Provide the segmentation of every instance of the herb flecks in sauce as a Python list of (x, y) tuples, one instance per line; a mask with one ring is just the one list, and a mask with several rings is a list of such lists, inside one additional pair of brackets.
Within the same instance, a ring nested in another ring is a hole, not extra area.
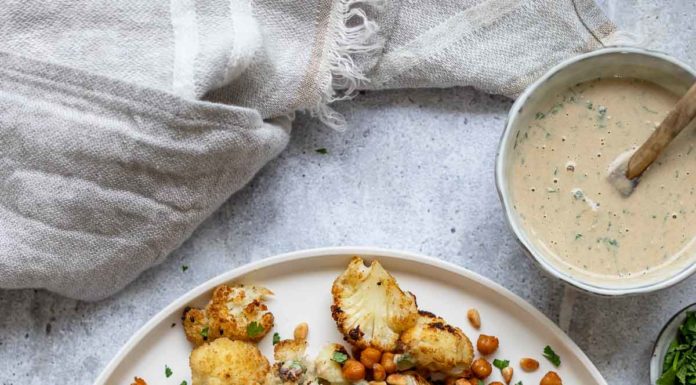
[(513, 202), (525, 225), (541, 245), (555, 254), (557, 263), (565, 269), (580, 272), (588, 277), (618, 279), (643, 275), (660, 266), (696, 254), (696, 241), (691, 244), (696, 234), (696, 202), (693, 198), (696, 184), (696, 151), (692, 151), (696, 137), (686, 131), (676, 139), (642, 179), (633, 195), (625, 199), (606, 181), (608, 166), (619, 154), (639, 145), (647, 138), (676, 102), (677, 96), (654, 84), (634, 79), (601, 79), (576, 85), (542, 103), (529, 113), (525, 126), (518, 132), (511, 175)]

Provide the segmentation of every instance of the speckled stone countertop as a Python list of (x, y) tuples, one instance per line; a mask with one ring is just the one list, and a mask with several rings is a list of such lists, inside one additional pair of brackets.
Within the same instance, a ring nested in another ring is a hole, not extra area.
[[(494, 280), (518, 294), (562, 326), (595, 363), (610, 384), (648, 384), (648, 366), (652, 345), (662, 325), (678, 310), (696, 300), (696, 276), (659, 293), (619, 299), (598, 298), (564, 289), (563, 285), (541, 274), (522, 252), (504, 222), (493, 180), (494, 157), (510, 100), (461, 88), (370, 93), (336, 106), (348, 118), (349, 126), (343, 134), (326, 128), (308, 116), (299, 115), (288, 150), (262, 170), (252, 183), (234, 196), (196, 231), (192, 238), (161, 265), (148, 271), (117, 296), (97, 303), (85, 303), (34, 290), (0, 291), (0, 385), (90, 384), (116, 352), (139, 327), (171, 301), (207, 279), (239, 265), (280, 253), (312, 247), (343, 245), (370, 245), (416, 251), (457, 263)], [(671, 54), (696, 67), (696, 1), (606, 0), (601, 3), (621, 28), (644, 36), (643, 45)], [(315, 152), (316, 148), (327, 148), (326, 156)]]

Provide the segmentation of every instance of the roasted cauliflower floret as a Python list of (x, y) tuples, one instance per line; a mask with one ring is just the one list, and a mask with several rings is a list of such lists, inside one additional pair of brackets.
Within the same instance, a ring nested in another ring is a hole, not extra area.
[(188, 340), (198, 346), (207, 341), (211, 341), (220, 337), (228, 337), (235, 340), (239, 340), (256, 342), (263, 338), (271, 329), (274, 323), (274, 317), (263, 302), (267, 297), (273, 294), (270, 290), (261, 287), (240, 285), (235, 286), (221, 285), (214, 290), (211, 299), (205, 309), (186, 308), (182, 317), (186, 336)]
[(406, 354), (412, 357), (416, 368), (453, 375), (458, 375), (470, 368), (474, 353), (472, 344), (468, 337), (459, 329), (448, 324), (445, 320), (425, 311), (420, 311), (416, 325), (406, 331), (401, 335), (400, 340)]
[(377, 261), (373, 261), (370, 266), (366, 266), (361, 258), (356, 256), (351, 261), (348, 267), (335, 281), (332, 288), (333, 301), (332, 310), (332, 315), (337, 324), (339, 330), (344, 336), (346, 341), (355, 346), (362, 349), (372, 346), (384, 351), (394, 351), (401, 332), (410, 328), (415, 324), (417, 317), (417, 309), (415, 297), (410, 293), (402, 291), (395, 280)]
[(185, 334), (188, 340), (196, 346), (199, 346), (208, 341), (210, 338), (209, 328), (210, 330), (209, 322), (205, 311), (201, 309), (186, 307), (183, 312), (182, 319)]
[(320, 351), (315, 361), (316, 374), (317, 378), (327, 381), (332, 385), (347, 385), (350, 383), (342, 376), (342, 368), (340, 364), (335, 361), (335, 354), (337, 353), (342, 356), (349, 357), (348, 353), (342, 345), (338, 344), (329, 344)]
[(308, 360), (305, 354), (307, 346), (307, 340), (283, 340), (274, 345), (274, 356), (275, 362), (269, 375), (266, 385), (307, 385), (317, 383), (315, 374), (314, 363)]
[(190, 356), (190, 363), (192, 378), (192, 385), (264, 385), (266, 377), (270, 369), (270, 364), (254, 344), (243, 341), (233, 341), (227, 338), (218, 338), (212, 342), (204, 344), (194, 349)]

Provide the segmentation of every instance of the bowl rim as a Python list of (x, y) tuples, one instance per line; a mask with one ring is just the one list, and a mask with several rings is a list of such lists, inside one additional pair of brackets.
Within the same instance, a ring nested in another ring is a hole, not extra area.
[(650, 380), (651, 384), (655, 384), (655, 383), (662, 373), (662, 369), (664, 365), (663, 358), (661, 353), (665, 351), (676, 335), (667, 336), (666, 334), (669, 329), (678, 322), (684, 322), (680, 317), (690, 311), (696, 311), (696, 302), (686, 306), (674, 314), (664, 325), (658, 334), (652, 349), (652, 355), (650, 361)]
[(635, 47), (623, 46), (613, 46), (599, 49), (564, 60), (551, 68), (546, 73), (531, 84), (521, 93), (510, 108), (498, 146), (495, 162), (495, 185), (504, 211), (506, 222), (527, 255), (547, 274), (583, 291), (604, 296), (621, 296), (639, 294), (651, 292), (672, 286), (685, 279), (696, 272), (696, 262), (660, 281), (632, 287), (620, 288), (603, 286), (582, 281), (571, 276), (552, 265), (542, 253), (536, 250), (522, 234), (522, 229), (515, 226), (513, 220), (515, 214), (508, 187), (508, 181), (503, 177), (505, 168), (504, 161), (505, 149), (511, 137), (512, 125), (521, 109), (540, 86), (553, 76), (571, 65), (599, 56), (611, 54), (637, 54), (659, 59), (679, 67), (696, 78), (696, 71), (685, 63), (669, 55), (658, 51)]

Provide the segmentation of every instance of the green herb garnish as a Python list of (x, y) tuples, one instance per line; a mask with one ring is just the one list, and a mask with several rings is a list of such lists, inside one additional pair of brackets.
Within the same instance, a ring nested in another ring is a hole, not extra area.
[(166, 364), (165, 366), (165, 375), (168, 379), (173, 373), (173, 372)]
[(205, 339), (207, 339), (209, 335), (209, 326), (206, 326), (202, 328), (199, 334)]
[(187, 381), (185, 380), (183, 381), (182, 381), (180, 385), (188, 385)]
[(183, 265), (181, 266), (182, 272), (186, 272), (189, 268), (189, 266), (185, 265)]
[(479, 379), (478, 378), (478, 382), (477, 385), (484, 385), (484, 384), (483, 380)]
[(415, 363), (413, 358), (408, 354), (400, 354), (402, 355), (397, 355), (397, 357), (395, 360), (396, 365), (398, 370), (400, 371), (409, 369), (415, 366)]
[(537, 120), (540, 120), (544, 118), (545, 116), (545, 114), (541, 112), (537, 112), (535, 116), (536, 121)]
[(668, 347), (664, 360), (662, 374), (655, 384), (660, 385), (687, 385), (696, 384), (696, 312), (686, 312), (686, 318), (683, 324), (679, 328), (676, 337)]
[(522, 381), (518, 381), (515, 385), (523, 385)]
[(575, 238), (575, 240), (581, 239), (584, 236), (580, 233), (576, 233)]
[(272, 344), (275, 345), (280, 342), (281, 339), (279, 333), (275, 332), (273, 335), (273, 337)]
[(316, 152), (323, 155), (328, 154), (328, 150), (325, 148), (319, 148), (315, 149), (315, 151)]
[(253, 338), (254, 338), (262, 334), (265, 330), (263, 326), (258, 323), (254, 321), (250, 323), (247, 327), (247, 333), (248, 337)]
[(348, 360), (348, 355), (345, 353), (339, 351), (335, 351), (332, 356), (332, 361), (342, 364), (346, 361)]
[(557, 367), (560, 365), (561, 361), (560, 356), (559, 357), (551, 347), (547, 345), (544, 349), (543, 354), (543, 356), (549, 360), (553, 365)]
[(509, 360), (504, 360), (494, 359), (493, 363), (494, 364), (492, 365), (501, 370), (509, 366)]

